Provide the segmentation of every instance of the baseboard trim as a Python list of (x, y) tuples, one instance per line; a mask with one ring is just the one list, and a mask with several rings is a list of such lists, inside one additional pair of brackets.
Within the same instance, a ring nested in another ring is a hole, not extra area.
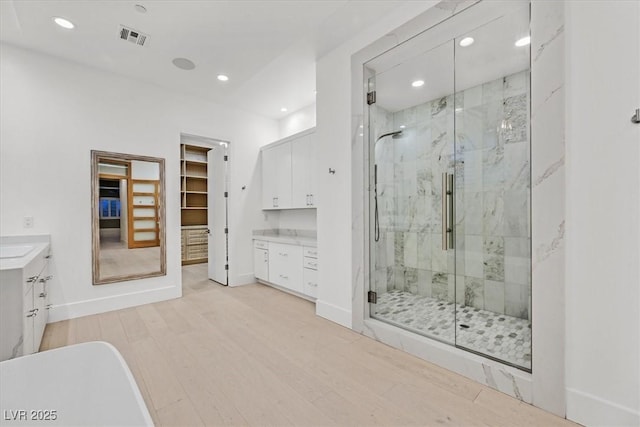
[(351, 310), (347, 310), (343, 308), (318, 299), (316, 302), (316, 315), (324, 318), (339, 324), (350, 329), (352, 328), (352, 314)]
[(132, 307), (181, 297), (182, 291), (180, 287), (172, 286), (123, 294), (63, 304), (54, 305), (50, 306), (48, 323), (60, 321)]
[(258, 280), (254, 277), (253, 273), (249, 273), (247, 274), (239, 275), (234, 278), (234, 280), (229, 280), (229, 286), (231, 287), (242, 286), (257, 283)]
[(578, 423), (589, 426), (636, 426), (640, 425), (640, 412), (631, 409), (587, 393), (570, 388), (567, 388), (567, 418)]

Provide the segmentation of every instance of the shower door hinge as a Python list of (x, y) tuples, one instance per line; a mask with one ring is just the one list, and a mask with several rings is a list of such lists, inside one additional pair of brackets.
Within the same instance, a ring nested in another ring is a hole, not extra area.
[(224, 231), (225, 234), (228, 234), (228, 228), (225, 228)]
[(377, 293), (373, 291), (368, 291), (368, 303), (376, 304), (377, 302)]
[(225, 191), (224, 193), (224, 197), (227, 198), (228, 196), (228, 192)]
[(224, 155), (224, 161), (228, 161), (228, 155)]
[(374, 104), (376, 101), (376, 91), (372, 91), (372, 92), (367, 93), (367, 104), (370, 105)]

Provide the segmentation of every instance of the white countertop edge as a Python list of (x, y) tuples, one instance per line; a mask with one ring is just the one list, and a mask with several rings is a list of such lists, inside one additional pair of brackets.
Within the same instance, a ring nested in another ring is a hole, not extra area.
[(4, 258), (0, 259), (0, 271), (22, 269), (41, 253), (49, 248), (49, 242), (44, 242), (24, 241), (24, 240), (8, 243), (3, 240), (0, 244), (5, 245), (21, 245), (26, 244), (34, 247), (29, 253), (24, 256), (13, 258)]
[(266, 235), (253, 235), (253, 240), (263, 241), (296, 245), (302, 246), (313, 247), (317, 247), (317, 239), (309, 237), (297, 236), (286, 236), (278, 235), (280, 236)]

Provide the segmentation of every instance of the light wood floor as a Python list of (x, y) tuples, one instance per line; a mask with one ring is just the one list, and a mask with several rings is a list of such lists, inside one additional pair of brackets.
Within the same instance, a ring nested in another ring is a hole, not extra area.
[(206, 281), (206, 263), (183, 267), (184, 298), (47, 325), (42, 350), (85, 341), (104, 340), (116, 346), (129, 364), (156, 425), (195, 426), (201, 425), (348, 426), (364, 425), (557, 426), (573, 424), (412, 356), (362, 336), (315, 315), (312, 303), (262, 285), (228, 288)]

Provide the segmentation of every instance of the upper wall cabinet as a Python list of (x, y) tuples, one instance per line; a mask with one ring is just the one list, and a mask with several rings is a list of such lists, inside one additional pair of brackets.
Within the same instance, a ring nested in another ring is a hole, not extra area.
[(263, 210), (315, 208), (315, 164), (314, 160), (315, 152), (315, 127), (266, 146), (261, 149), (262, 153), (262, 206)]

